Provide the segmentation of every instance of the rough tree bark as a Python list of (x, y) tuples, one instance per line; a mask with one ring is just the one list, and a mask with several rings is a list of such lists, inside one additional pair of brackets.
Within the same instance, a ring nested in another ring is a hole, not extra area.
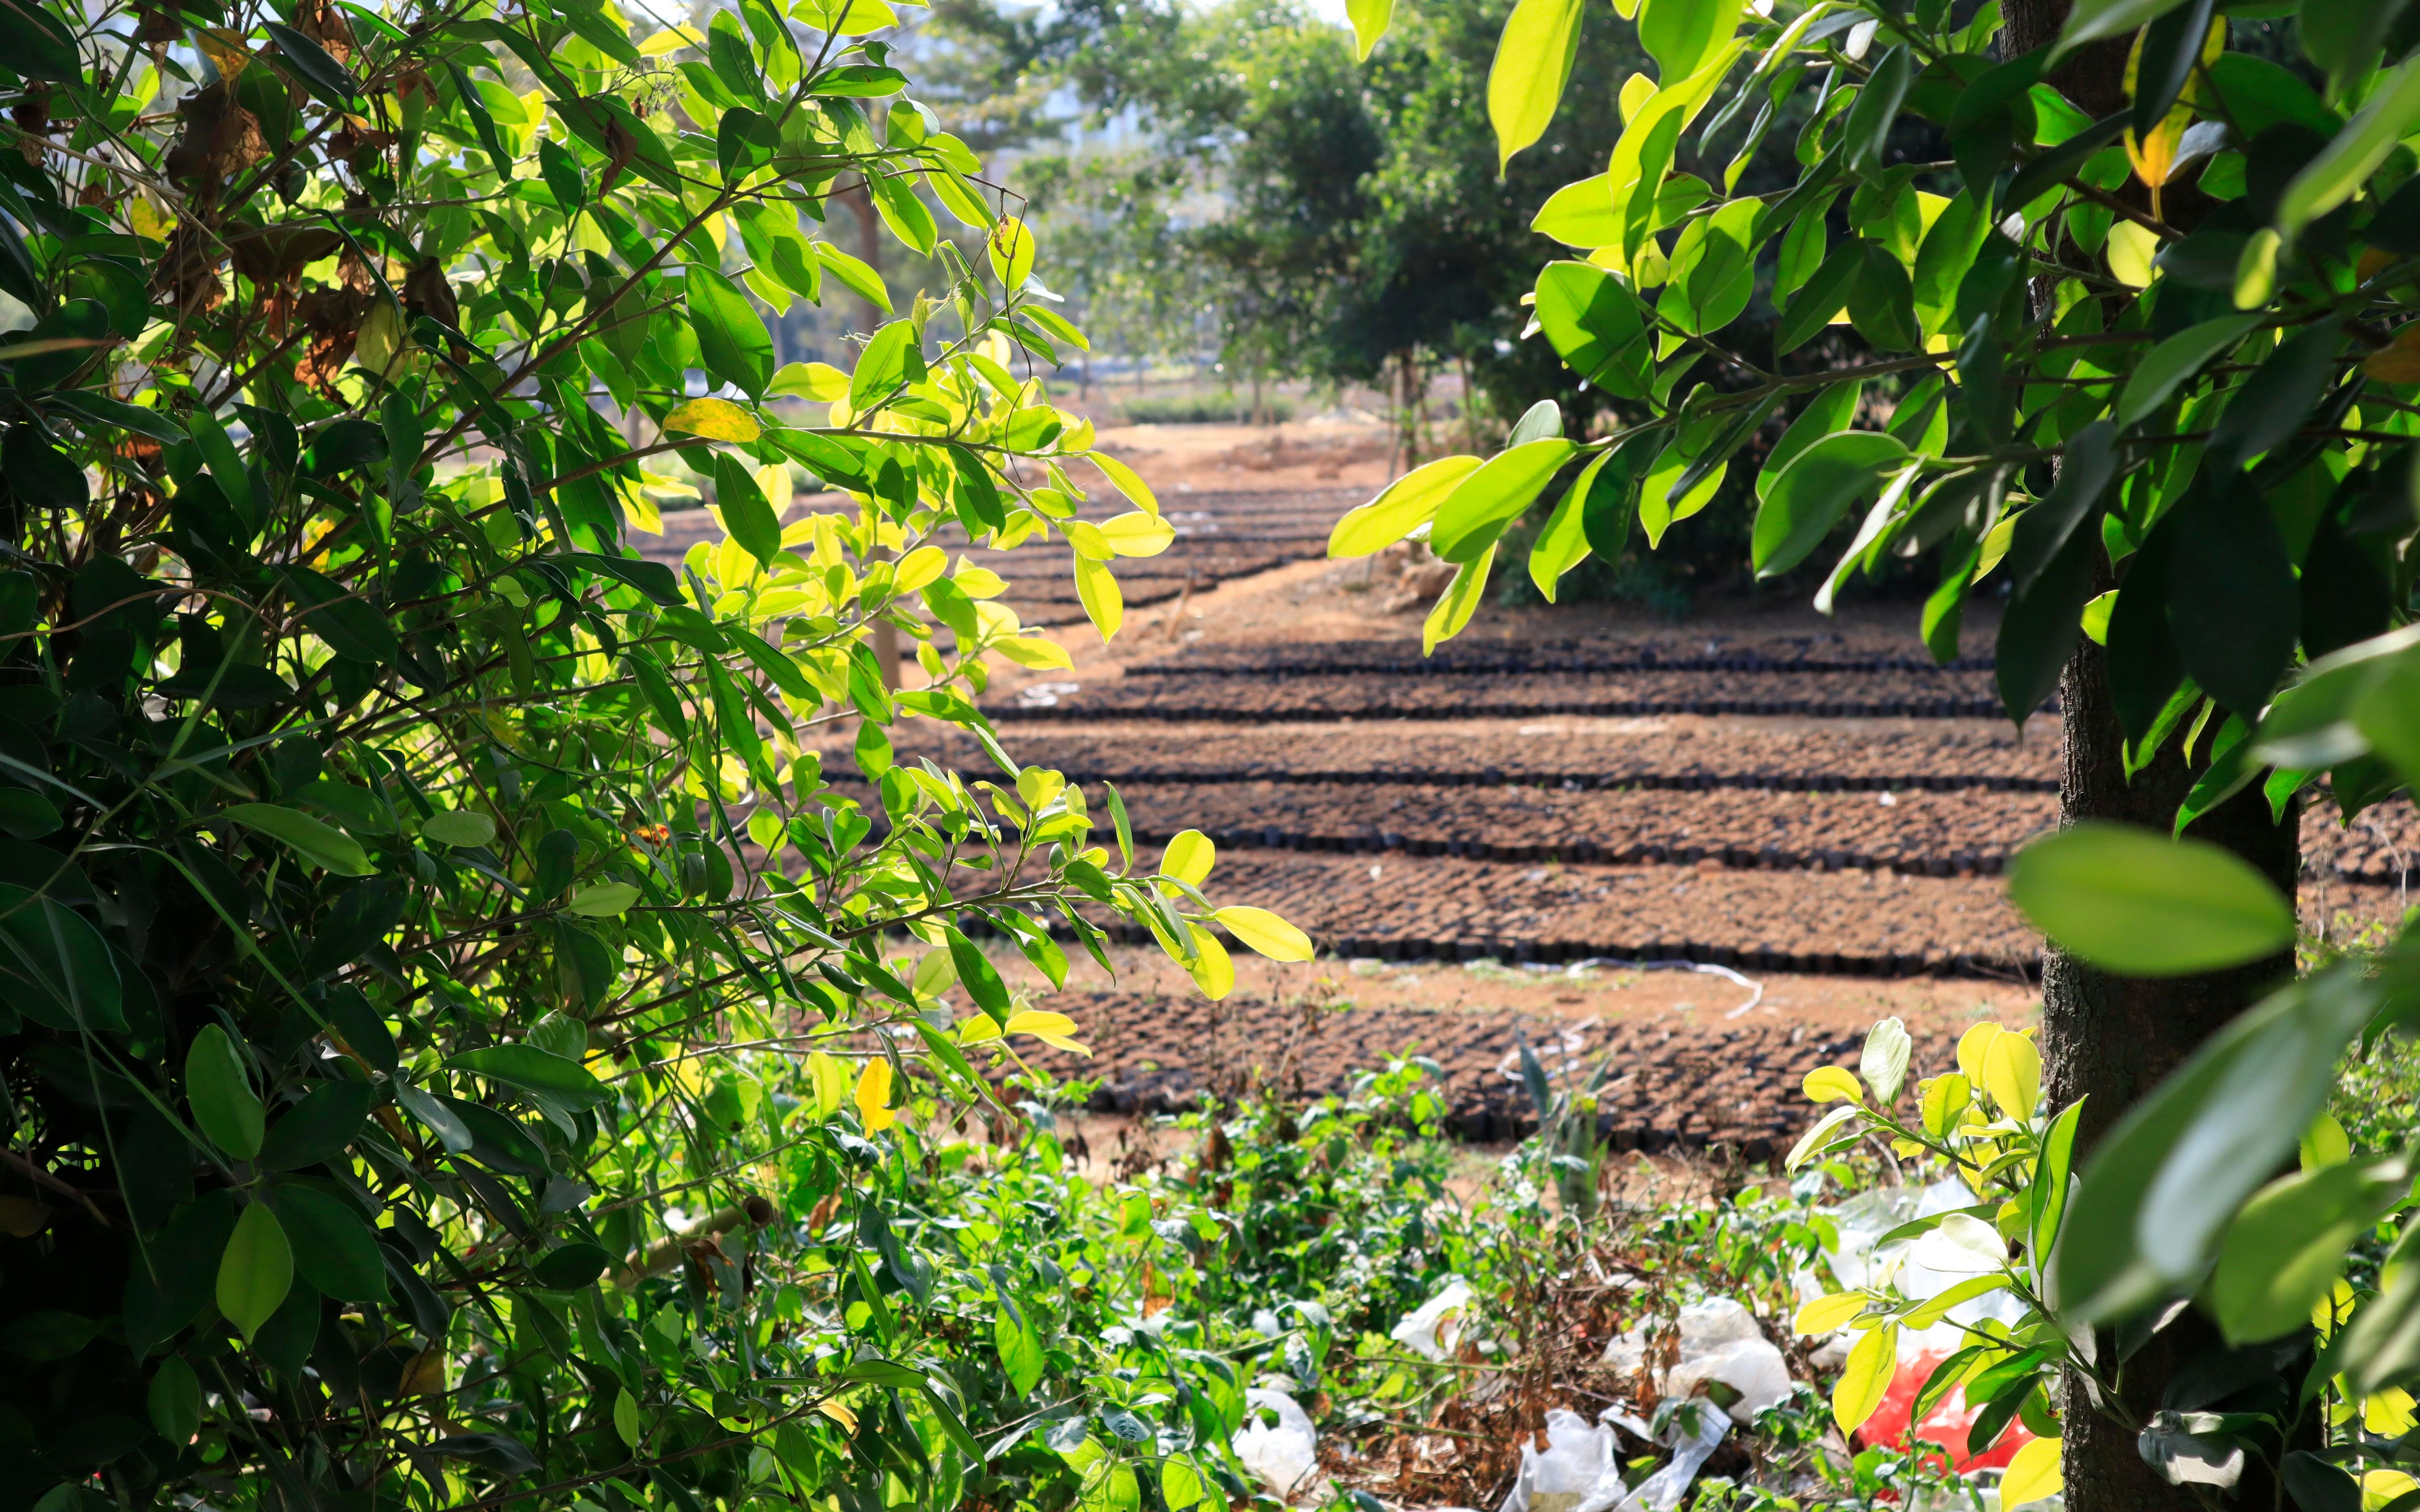
[[(2078, 1125), (2080, 1153), (2207, 1038), (2292, 970), (2291, 953), (2229, 971), (2159, 980), (2115, 979), (2051, 948), (2045, 951), (2040, 1036), (2046, 1103), (2056, 1107), (2089, 1097)], [(2121, 758), (2124, 736), (2111, 702), (2102, 649), (2086, 640), (2063, 671), (2059, 691), (2064, 747), (2060, 821), (2115, 820), (2164, 831), (2196, 776), (2174, 743), (2129, 783)], [(2195, 1499), (2156, 1475), (2137, 1452), (2134, 1433), (2093, 1407), (2077, 1379), (2070, 1378), (2063, 1405), (2065, 1500), (2070, 1512), (2136, 1512), (2145, 1508), (2195, 1506)], [(2276, 822), (2257, 786), (2198, 821), (2190, 833), (2243, 855), (2292, 898), (2299, 863), (2299, 811), (2292, 807)], [(2159, 1409), (2164, 1385), (2182, 1363), (2216, 1336), (2195, 1315), (2189, 1315), (2145, 1344), (2122, 1367), (2119, 1406), (2137, 1423)], [(2082, 49), (2052, 75), (2054, 83), (2090, 116), (2102, 118), (2124, 105), (2123, 69), (2129, 39)], [(2069, 0), (2006, 0), (2003, 54), (2012, 57), (2050, 44), (2067, 17)], [(2171, 221), (2188, 224), (2199, 207), (2171, 197)], [(2252, 1487), (2247, 1476), (2244, 1504), (2266, 1505), (2271, 1486)], [(2101, 1359), (2114, 1362), (2114, 1339), (2102, 1335)]]

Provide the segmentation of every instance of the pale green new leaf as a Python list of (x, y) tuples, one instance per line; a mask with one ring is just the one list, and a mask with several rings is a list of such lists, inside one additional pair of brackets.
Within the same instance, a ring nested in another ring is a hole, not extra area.
[(1509, 522), (1528, 508), (1556, 472), (1578, 452), (1575, 443), (1559, 436), (1521, 442), (1468, 473), (1438, 508), (1429, 539), (1432, 548), (1441, 559), (1458, 563), (1468, 561), (1492, 543)]
[(1487, 112), (1497, 141), (1500, 172), (1512, 156), (1537, 141), (1550, 124), (1576, 56), (1583, 7), (1581, 0), (1518, 0), (1499, 37), (1487, 85)]
[(1423, 656), (1432, 653), (1437, 644), (1455, 636), (1466, 625), (1481, 600), (1497, 547), (1492, 543), (1478, 557), (1461, 564), (1455, 578), (1426, 618), (1423, 627)]
[(1374, 499), (1345, 513), (1332, 529), (1327, 550), (1331, 559), (1368, 556), (1395, 543), (1434, 518), (1438, 509), (1466, 477), (1482, 466), (1481, 457), (1458, 455), (1423, 464), (1388, 486)]
[(1346, 0), (1346, 15), (1355, 32), (1357, 61), (1366, 61), (1390, 26), (1395, 0)]
[(2009, 861), (2009, 896), (2029, 920), (2060, 946), (2104, 970), (2133, 976), (2169, 976), (2214, 970), (2260, 959), (2289, 948), (2296, 927), (2291, 904), (2251, 863), (2215, 844), (2195, 840), (2176, 840), (2135, 826), (2096, 822), (2080, 824), (2022, 848)]

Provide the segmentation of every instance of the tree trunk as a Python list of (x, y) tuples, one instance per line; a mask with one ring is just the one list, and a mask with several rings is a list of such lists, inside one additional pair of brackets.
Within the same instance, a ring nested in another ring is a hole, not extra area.
[[(2244, 967), (2185, 978), (2152, 980), (2112, 978), (2053, 948), (2045, 951), (2040, 1032), (2046, 1106), (2061, 1106), (2088, 1096), (2078, 1125), (2078, 1152), (2096, 1142), (2119, 1116), (2263, 990), (2292, 971), (2291, 951)], [(2178, 739), (2129, 785), (2122, 764), (2122, 733), (2109, 699), (2102, 649), (2087, 642), (2061, 675), (2060, 701), (2064, 732), (2061, 821), (2114, 820), (2165, 831), (2197, 774), (2183, 759)], [(2062, 1410), (2067, 1507), (2072, 1512), (2103, 1512), (2198, 1504), (2157, 1475), (2136, 1452), (2134, 1433), (2096, 1410), (2071, 1377)], [(2281, 822), (2273, 822), (2267, 798), (2256, 784), (2196, 823), (2190, 833), (2242, 855), (2292, 898), (2298, 863), (2299, 811), (2290, 806)], [(2157, 1335), (2123, 1365), (2120, 1404), (2137, 1424), (2160, 1408), (2162, 1392), (2176, 1369), (2217, 1335), (2198, 1313), (2189, 1313)], [(2115, 1339), (2104, 1330), (2099, 1343), (2104, 1366), (2115, 1359)], [(2265, 1504), (2270, 1498), (2252, 1494), (2256, 1471), (2247, 1471), (2244, 1505)]]
[[(2052, 948), (2045, 949), (2040, 1030), (2045, 1105), (2056, 1107), (2088, 1097), (2078, 1129), (2079, 1158), (2134, 1103), (2268, 987), (2292, 972), (2291, 953), (2225, 972), (2160, 980), (2116, 979)], [(2182, 753), (2180, 735), (2130, 783), (2122, 761), (2124, 736), (2110, 699), (2102, 649), (2086, 640), (2062, 673), (2059, 690), (2064, 748), (2060, 823), (2110, 819), (2165, 832), (2198, 773)], [(2092, 1406), (2078, 1378), (2069, 1377), (2062, 1405), (2064, 1492), (2069, 1512), (2137, 1512), (2140, 1508), (2196, 1506), (2196, 1498), (2163, 1480), (2138, 1455), (2134, 1432)], [(2273, 820), (2267, 798), (2256, 785), (2199, 821), (2190, 833), (2242, 855), (2292, 899), (2299, 864), (2299, 810), (2290, 804), (2281, 820)], [(2198, 1313), (2187, 1313), (2143, 1346), (2118, 1371), (2118, 1406), (2137, 1424), (2160, 1408), (2163, 1390), (2179, 1366), (2218, 1335)], [(2051, 75), (2053, 83), (2090, 116), (2101, 118), (2124, 106), (2123, 71), (2131, 37), (2081, 49)], [(2002, 55), (2015, 57), (2051, 44), (2069, 13), (2068, 0), (2006, 0)], [(2237, 1493), (2243, 1505), (2266, 1505), (2275, 1489), (2256, 1466)], [(2118, 1368), (2114, 1338), (2104, 1330), (2098, 1342), (2104, 1374)], [(2115, 585), (2104, 563), (2102, 587)], [(2207, 761), (2207, 739), (2195, 754)]]

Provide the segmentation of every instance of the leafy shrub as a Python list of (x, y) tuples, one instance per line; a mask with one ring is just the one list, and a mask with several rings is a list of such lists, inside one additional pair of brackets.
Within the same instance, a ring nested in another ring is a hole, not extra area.
[[(1126, 423), (1140, 424), (1240, 424), (1253, 422), (1249, 397), (1230, 392), (1210, 395), (1172, 396), (1140, 396), (1119, 401), (1119, 408)], [(1295, 409), (1291, 401), (1280, 398), (1264, 399), (1262, 411), (1269, 424), (1283, 424), (1294, 418)]]
[[(990, 1464), (983, 1441), (1138, 1397), (1157, 1339), (1083, 1319), (1112, 1354), (1031, 1401), (1068, 1298), (1114, 1264), (1043, 1217), (1066, 1203), (1045, 1142), (1027, 1146), (1031, 1200), (950, 1228), (916, 1201), (974, 1154), (931, 1134), (973, 1116), (1016, 1137), (991, 1082), (1023, 1041), (1075, 1042), (968, 938), (980, 923), (1051, 980), (1116, 918), (1151, 929), (1213, 995), (1233, 986), (1226, 937), (1300, 959), (1309, 942), (1273, 915), (1210, 904), (1211, 846), (1190, 832), (1140, 869), (1119, 801), (1013, 760), (976, 708), (988, 657), (1064, 667), (1067, 654), (996, 602), (1001, 579), (932, 542), (945, 529), (994, 548), (1058, 532), (1102, 636), (1123, 617), (1110, 561), (1171, 541), (1147, 487), (1006, 363), (1079, 338), (1025, 294), (1034, 239), (970, 187), (978, 160), (909, 100), (882, 46), (747, 0), (705, 26), (636, 36), (610, 6), (385, 16), (306, 0), (282, 16), (120, 6), (13, 8), (0, 66), (18, 138), (0, 159), (0, 286), (34, 317), (7, 345), (0, 573), (0, 1508), (122, 1505), (679, 1508), (790, 1495), (946, 1507)], [(846, 293), (891, 311), (879, 276), (812, 232), (830, 193), (861, 182), (892, 233), (940, 269), (948, 286), (871, 334), (854, 371), (774, 363), (758, 304)], [(724, 533), (668, 570), (629, 548), (669, 481), (645, 464), (674, 452), (712, 480)], [(913, 717), (970, 729), (998, 768), (988, 779), (894, 762), (887, 728)], [(1111, 513), (1067, 483), (1061, 460), (1090, 455), (1134, 507)], [(1233, 1425), (1235, 1398), (1207, 1374), (1187, 1406), (1207, 1443)], [(790, 518), (793, 463), (846, 493), (843, 508)], [(908, 640), (924, 686), (888, 687), (874, 641)], [(829, 760), (874, 782), (882, 819), (824, 784)], [(814, 398), (826, 424), (790, 427), (762, 407), (772, 393)], [(936, 203), (977, 233), (971, 255), (938, 237)], [(974, 1345), (1022, 1312), (997, 1372)]]

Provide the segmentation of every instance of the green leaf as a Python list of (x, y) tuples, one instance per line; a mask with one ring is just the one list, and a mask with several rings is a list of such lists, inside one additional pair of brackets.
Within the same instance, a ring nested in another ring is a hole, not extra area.
[(147, 1415), (156, 1431), (172, 1445), (187, 1444), (198, 1431), (206, 1401), (201, 1384), (191, 1365), (180, 1355), (171, 1354), (161, 1360), (147, 1391)]
[(2022, 847), (2009, 860), (2009, 896), (2028, 919), (2062, 948), (2103, 970), (2132, 976), (2176, 976), (2210, 971), (2262, 959), (2291, 946), (2295, 922), (2291, 904), (2248, 861), (2211, 842), (2172, 840), (2149, 829), (2088, 821)]
[(713, 460), (717, 507), (733, 540), (768, 570), (782, 550), (782, 527), (777, 514), (762, 493), (749, 469), (731, 452), (718, 452)]
[(222, 1254), (215, 1287), (217, 1310), (249, 1341), (278, 1309), (291, 1288), (294, 1273), (293, 1257), (287, 1235), (269, 1205), (255, 1200), (243, 1209)]
[(1566, 185), (1553, 193), (1541, 208), (1530, 225), (1531, 230), (1575, 248), (1590, 249), (1616, 244), (1621, 240), (1621, 224), (1613, 210), (1608, 177), (1602, 174)]
[(300, 810), (278, 805), (258, 802), (235, 805), (209, 817), (229, 819), (284, 843), (305, 862), (341, 875), (368, 876), (375, 872), (360, 844), (346, 834)]
[(754, 400), (761, 400), (775, 369), (771, 337), (747, 296), (718, 271), (693, 263), (687, 270), (686, 303), (705, 369), (717, 381), (730, 383)]
[(2131, 34), (2181, 4), (2184, 0), (2077, 0), (2071, 9), (2052, 54), (2053, 61), (2089, 42)]
[(2420, 62), (2407, 62), (2375, 88), (2366, 103), (2288, 182), (2278, 200), (2274, 227), (2289, 245), (2304, 226), (2344, 203), (2369, 181), (2401, 139), (2420, 124)]
[(480, 1075), (576, 1107), (601, 1107), (613, 1102), (616, 1095), (578, 1062), (523, 1043), (477, 1048), (447, 1058), (446, 1069)]
[[(1713, 441), (1719, 416), (1687, 427), (1656, 454), (1639, 486), (1638, 520), (1651, 550), (1657, 548), (1669, 526), (1703, 511), (1713, 501), (1729, 472), (1728, 461), (1713, 471), (1703, 471), (1697, 466)], [(1695, 486), (1676, 499), (1673, 494), (1683, 479), (1694, 472), (1700, 478)]]
[(1481, 600), (1497, 548), (1492, 542), (1480, 555), (1461, 564), (1454, 579), (1425, 619), (1423, 626), (1423, 656), (1431, 655), (1437, 644), (1460, 633), (1467, 624)]
[(1865, 261), (1861, 242), (1852, 240), (1832, 251), (1789, 304), (1776, 329), (1775, 348), (1776, 356), (1787, 355), (1825, 328), (1846, 306)]
[(378, 1243), (365, 1218), (345, 1200), (312, 1187), (283, 1183), (271, 1187), (268, 1199), (289, 1247), (294, 1271), (321, 1294), (340, 1300), (374, 1304), (386, 1301), (386, 1273)]
[(1590, 545), (1585, 530), (1586, 508), (1591, 487), (1614, 454), (1608, 450), (1594, 457), (1568, 488), (1542, 528), (1533, 546), (1528, 567), (1532, 580), (1547, 602), (1554, 602), (1559, 579), (1589, 555)]
[(1760, 579), (1780, 575), (1803, 562), (1851, 509), (1869, 501), (1888, 474), (1905, 463), (1910, 454), (1899, 440), (1880, 432), (1841, 431), (1811, 442), (1788, 462), (1765, 491), (1753, 526), (1750, 559)]
[(1366, 61), (1374, 48), (1389, 29), (1394, 8), (1394, 0), (1346, 0), (1346, 15), (1355, 34), (1357, 61)]
[(827, 241), (818, 240), (813, 243), (815, 255), (825, 269), (846, 288), (887, 315), (892, 313), (893, 305), (887, 285), (877, 271), (862, 261), (841, 251)]
[(1610, 271), (1584, 262), (1556, 260), (1540, 271), (1535, 287), (1535, 312), (1541, 330), (1559, 356), (1582, 378), (1618, 398), (1644, 398), (1652, 373), (1652, 337), (1637, 296)]
[(373, 1090), (366, 1083), (341, 1081), (323, 1084), (283, 1113), (259, 1143), (257, 1164), (268, 1170), (290, 1170), (319, 1164), (341, 1155), (365, 1122), (373, 1101)]
[(487, 845), (494, 840), (497, 833), (496, 822), (487, 814), (468, 810), (442, 810), (423, 822), (420, 832), (423, 837), (436, 843), (454, 848), (473, 848)]
[(1656, 61), (1658, 77), (1665, 83), (1684, 79), (1697, 72), (1735, 32), (1743, 0), (1642, 0), (1636, 22), (1640, 43)]
[(222, 1150), (236, 1160), (248, 1160), (261, 1152), (266, 1113), (249, 1080), (237, 1045), (218, 1024), (206, 1024), (192, 1040), (185, 1058), (183, 1080), (188, 1103), (202, 1133)]
[(2226, 1230), (2210, 1283), (2209, 1298), (2228, 1343), (2236, 1346), (2274, 1338), (2308, 1326), (2314, 1308), (2328, 1296), (2345, 1265), (2351, 1243), (2396, 1205), (2411, 1183), (2402, 1160), (2388, 1157), (2354, 1162), (2349, 1161), (2275, 1180), (2252, 1197)]
[(1438, 509), (1466, 477), (1481, 467), (1481, 458), (1457, 455), (1423, 464), (1388, 486), (1374, 499), (1345, 513), (1332, 529), (1327, 550), (1331, 558), (1344, 559), (1370, 555), (1400, 540), (1435, 517)]
[(1822, 388), (1788, 427), (1767, 455), (1755, 480), (1755, 495), (1761, 502), (1783, 471), (1801, 453), (1824, 437), (1853, 428), (1864, 388), (1864, 379), (1845, 379)]
[(597, 918), (623, 917), (642, 895), (637, 886), (625, 882), (606, 881), (584, 887), (567, 902), (567, 911), (579, 917)]
[(6, 40), (9, 66), (24, 77), (71, 85), (82, 84), (82, 66), (75, 37), (57, 17), (35, 6), (11, 6), (0, 8), (0, 40)]
[(2224, 706), (2250, 720), (2264, 708), (2292, 662), (2301, 622), (2301, 593), (2289, 553), (2268, 503), (2246, 474), (2207, 472), (2171, 515), (2170, 554), (2165, 575), (2168, 623), (2186, 672)]
[(1759, 200), (1744, 199), (1728, 202), (1712, 216), (1692, 219), (1676, 244), (1670, 262), (1672, 275), (1658, 301), (1658, 314), (1686, 334), (1710, 334), (1731, 323), (1745, 308), (1754, 287), (1755, 231), (1762, 208)]
[(1897, 1369), (1898, 1325), (1886, 1323), (1862, 1334), (1852, 1347), (1831, 1397), (1834, 1417), (1844, 1433), (1852, 1433), (1870, 1418), (1880, 1405)]
[(2309, 84), (2273, 59), (2245, 52), (2227, 52), (2210, 66), (2209, 73), (2227, 118), (2244, 142), (2255, 140), (2273, 125), (2284, 123), (2304, 127), (2322, 137), (2333, 136), (2344, 123)]
[(1874, 67), (1852, 104), (1841, 131), (1839, 149), (1850, 171), (1867, 178), (1878, 177), (1882, 170), (1882, 150), (1907, 94), (1914, 74), (1908, 47), (1902, 45), (1892, 48)]
[(1466, 475), (1438, 507), (1430, 534), (1430, 547), (1443, 560), (1460, 564), (1491, 547), (1505, 526), (1528, 508), (1558, 471), (1578, 452), (1575, 443), (1559, 436), (1520, 442)]
[(1502, 30), (1487, 81), (1487, 111), (1498, 146), (1499, 177), (1512, 156), (1538, 140), (1551, 122), (1575, 59), (1583, 8), (1580, 0), (1518, 0)]
[(2292, 437), (2309, 419), (2336, 373), (2335, 360), (2345, 339), (2340, 321), (2321, 319), (2281, 343), (2231, 394), (2204, 453), (2206, 467), (2242, 470)]
[(324, 575), (308, 568), (289, 564), (280, 571), (298, 604), (304, 606), (303, 622), (340, 656), (379, 667), (390, 666), (400, 655), (399, 643), (392, 625), (375, 605)]
[(358, 90), (349, 73), (316, 41), (293, 28), (271, 21), (261, 23), (270, 39), (275, 43), (290, 69), (313, 96), (334, 108), (344, 110), (355, 107)]
[(1003, 1369), (1016, 1396), (1030, 1396), (1045, 1373), (1046, 1354), (1039, 1337), (1012, 1295), (1004, 1288), (998, 1292), (994, 1322), (994, 1343)]
[(2180, 385), (2190, 380), (2211, 360), (2228, 349), (2260, 321), (2258, 316), (2234, 314), (2201, 322), (2164, 340), (2143, 358), (2127, 380), (2115, 411), (2119, 426), (2133, 425), (2157, 410)]
[(892, 397), (904, 383), (920, 380), (923, 374), (923, 359), (916, 344), (915, 327), (908, 320), (887, 322), (876, 331), (861, 354), (850, 382), (849, 405), (854, 410), (864, 411)]
[(115, 953), (88, 920), (47, 893), (40, 896), (14, 884), (0, 884), (0, 980), (7, 1000), (35, 1023), (62, 1031), (96, 1030), (127, 1031), (123, 988)]
[[(2053, 1259), (2054, 1303), (2061, 1316), (2099, 1321), (2121, 1316), (2199, 1276), (2227, 1222), (2246, 1197), (2292, 1155), (2301, 1132), (2324, 1103), (2339, 1055), (2378, 1008), (2383, 988), (2349, 964), (2292, 984), (2230, 1023), (2118, 1121), (2095, 1149), (2062, 1226)], [(2397, 985), (2409, 991), (2409, 966)]]

